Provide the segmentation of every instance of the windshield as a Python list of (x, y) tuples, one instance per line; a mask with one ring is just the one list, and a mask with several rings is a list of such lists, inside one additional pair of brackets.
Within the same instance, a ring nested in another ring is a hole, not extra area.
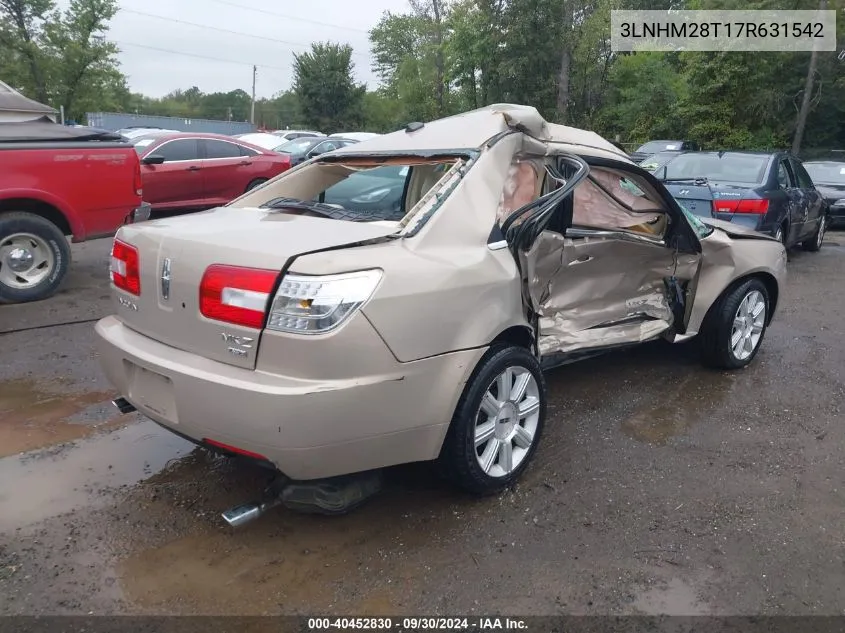
[(653, 154), (645, 158), (640, 164), (642, 168), (648, 171), (654, 171), (668, 161), (673, 159), (679, 155), (679, 152), (670, 151), (665, 152), (661, 152)]
[(667, 164), (661, 172), (661, 178), (665, 180), (688, 178), (706, 178), (710, 181), (751, 185), (761, 183), (769, 160), (769, 156), (737, 153), (686, 153), (679, 156)]
[(668, 150), (671, 151), (680, 151), (682, 146), (682, 141), (652, 141), (641, 146), (635, 151), (638, 153), (642, 153), (653, 154), (659, 152)]
[(845, 163), (835, 162), (826, 162), (808, 163), (806, 162), (802, 164), (811, 177), (814, 183), (841, 185), (845, 185)]
[(306, 152), (319, 142), (319, 138), (307, 137), (303, 137), (286, 142), (273, 148), (273, 151), (293, 154), (297, 154)]

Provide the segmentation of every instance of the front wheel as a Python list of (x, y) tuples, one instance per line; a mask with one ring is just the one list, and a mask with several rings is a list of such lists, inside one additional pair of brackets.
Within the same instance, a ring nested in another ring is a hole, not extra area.
[(749, 279), (724, 295), (708, 316), (702, 329), (700, 341), (701, 345), (702, 360), (705, 365), (716, 368), (735, 369), (748, 365), (756, 355), (761, 345), (767, 328), (769, 311), (769, 296), (765, 285), (758, 279)]
[(42, 217), (27, 212), (15, 212), (0, 215), (0, 303), (26, 302), (44, 299), (55, 293), (67, 272), (70, 261), (70, 247), (63, 233), (56, 225)]
[(475, 494), (490, 494), (500, 492), (514, 483), (526, 469), (539, 443), (545, 421), (546, 405), (546, 385), (538, 362), (528, 350), (517, 346), (497, 346), (490, 349), (482, 358), (465, 387), (452, 421), (440, 457), (440, 461), (450, 479), (460, 487)]
[(827, 219), (823, 216), (820, 220), (818, 228), (812, 237), (802, 243), (804, 250), (812, 252), (816, 252), (820, 250), (822, 246), (827, 225)]

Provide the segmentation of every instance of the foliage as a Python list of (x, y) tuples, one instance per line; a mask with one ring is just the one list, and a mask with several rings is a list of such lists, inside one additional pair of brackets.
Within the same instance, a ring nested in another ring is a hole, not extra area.
[(294, 85), (293, 90), (297, 97), (302, 118), (309, 126), (329, 133), (356, 127), (362, 120), (361, 104), (366, 88), (355, 84), (353, 76), (353, 65), (351, 60), (352, 46), (329, 43), (314, 43), (309, 52), (294, 55)]

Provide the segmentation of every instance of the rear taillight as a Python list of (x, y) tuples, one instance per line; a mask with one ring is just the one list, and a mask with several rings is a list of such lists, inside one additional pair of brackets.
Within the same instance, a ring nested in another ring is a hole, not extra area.
[(215, 264), (206, 269), (201, 281), (199, 293), (200, 313), (210, 319), (258, 329), (263, 327), (267, 305), (279, 274), (278, 270), (259, 269)]
[(140, 163), (137, 159), (134, 166), (133, 186), (136, 196), (143, 196), (142, 181), (142, 177), (141, 172)]
[(136, 248), (115, 238), (113, 244), (110, 262), (111, 279), (116, 287), (139, 297), (141, 290), (139, 264), (139, 254)]
[(744, 199), (740, 200), (718, 200), (714, 202), (716, 212), (728, 213), (765, 214), (768, 210), (769, 204), (769, 200), (765, 199)]

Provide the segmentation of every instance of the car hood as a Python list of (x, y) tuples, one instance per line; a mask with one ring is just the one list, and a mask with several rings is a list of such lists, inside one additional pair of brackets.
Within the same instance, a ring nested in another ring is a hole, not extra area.
[(728, 221), (720, 220), (713, 218), (701, 217), (701, 221), (708, 225), (724, 232), (733, 238), (744, 239), (756, 239), (772, 241), (778, 241), (773, 237)]

